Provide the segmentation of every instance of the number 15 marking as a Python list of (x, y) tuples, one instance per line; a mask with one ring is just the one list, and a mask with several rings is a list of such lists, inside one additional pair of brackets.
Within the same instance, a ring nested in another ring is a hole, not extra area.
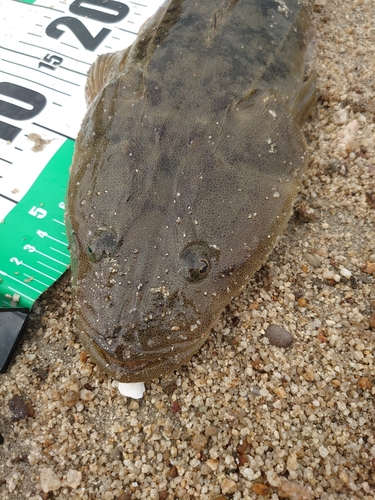
[(40, 68), (42, 67), (47, 68), (51, 70), (55, 70), (58, 66), (62, 64), (63, 60), (63, 58), (54, 54), (52, 54), (52, 55), (48, 53), (47, 55), (43, 57), (42, 61), (40, 62), (39, 63), (38, 67)]

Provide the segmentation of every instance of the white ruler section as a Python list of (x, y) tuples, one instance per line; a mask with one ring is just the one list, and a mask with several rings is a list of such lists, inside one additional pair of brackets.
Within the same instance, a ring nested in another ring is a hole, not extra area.
[(133, 42), (140, 27), (155, 11), (162, 4), (161, 0), (138, 2), (128, 2), (109, 0), (77, 0), (73, 1), (53, 0), (38, 0), (33, 3), (0, 0), (2, 22), (0, 36), (0, 221), (25, 194), (48, 162), (67, 138), (75, 139), (86, 110), (84, 91), (87, 71), (99, 54), (124, 49)]

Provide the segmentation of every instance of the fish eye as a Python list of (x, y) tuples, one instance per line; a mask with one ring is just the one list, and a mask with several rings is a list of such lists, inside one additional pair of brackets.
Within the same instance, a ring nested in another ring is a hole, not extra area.
[(109, 257), (113, 255), (117, 248), (118, 244), (117, 239), (113, 231), (106, 229), (100, 229), (94, 236), (89, 243), (87, 249), (87, 253), (89, 258), (95, 262), (99, 261), (104, 257)]
[(198, 282), (206, 278), (210, 271), (211, 265), (209, 248), (203, 243), (191, 243), (180, 253), (179, 270), (186, 280), (193, 283)]

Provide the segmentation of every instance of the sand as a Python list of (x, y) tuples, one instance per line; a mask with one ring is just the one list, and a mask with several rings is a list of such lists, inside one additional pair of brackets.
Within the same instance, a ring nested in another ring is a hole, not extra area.
[[(71, 297), (68, 275), (47, 292), (35, 307), (34, 315), (16, 358), (6, 374), (0, 376), (0, 432), (4, 441), (0, 446), (0, 497), (5, 500), (22, 499), (200, 499), (204, 500), (282, 498), (294, 500), (375, 499), (374, 371), (375, 307), (374, 275), (375, 271), (375, 132), (374, 128), (375, 42), (375, 3), (371, 0), (319, 0), (314, 16), (316, 39), (319, 100), (312, 119), (305, 128), (311, 163), (296, 203), (296, 211), (277, 247), (245, 291), (226, 308), (206, 345), (179, 371), (146, 383), (145, 398), (136, 401), (120, 396), (116, 383), (98, 371), (80, 346), (73, 327)], [(287, 348), (273, 346), (264, 334), (269, 325), (279, 325), (294, 336), (293, 344)]]

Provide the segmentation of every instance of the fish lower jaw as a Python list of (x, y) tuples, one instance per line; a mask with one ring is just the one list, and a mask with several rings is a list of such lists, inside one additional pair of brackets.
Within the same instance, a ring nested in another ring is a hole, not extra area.
[(92, 335), (89, 335), (81, 322), (80, 335), (83, 344), (94, 362), (111, 377), (120, 382), (125, 383), (142, 382), (150, 380), (178, 369), (181, 365), (187, 363), (190, 359), (206, 341), (208, 335), (203, 335), (199, 338), (193, 341), (185, 342), (175, 346), (161, 349), (156, 349), (152, 352), (146, 353), (126, 359), (120, 359), (114, 356), (104, 347), (97, 344)]
[(102, 351), (101, 354), (105, 360), (105, 370), (114, 378), (120, 382), (143, 382), (171, 372), (177, 369), (183, 364), (187, 363), (190, 359), (198, 350), (204, 342), (201, 338), (184, 346), (166, 351), (165, 349), (154, 353), (147, 359), (138, 359), (120, 360), (110, 355), (108, 352)]

